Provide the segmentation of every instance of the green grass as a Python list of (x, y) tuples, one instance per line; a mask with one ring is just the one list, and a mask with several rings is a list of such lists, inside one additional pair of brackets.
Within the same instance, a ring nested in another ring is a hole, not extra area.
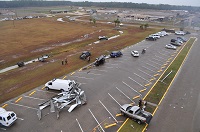
[[(195, 40), (195, 38), (190, 38), (190, 39), (182, 50), (174, 60), (168, 68), (161, 77), (160, 80), (161, 80), (167, 76), (172, 69), (173, 72), (164, 80), (165, 84), (159, 81), (158, 80), (156, 84), (152, 89), (150, 93), (149, 93), (145, 99), (147, 102), (156, 103), (154, 104), (159, 104), (162, 99), (164, 95), (167, 91), (170, 84), (173, 80), (182, 64), (184, 61), (184, 60), (192, 46)], [(145, 125), (140, 125), (135, 122), (131, 120), (128, 120), (125, 125), (121, 128), (119, 132), (123, 132), (138, 131), (136, 132), (142, 131), (145, 127)], [(156, 107), (148, 105), (147, 106), (146, 110), (152, 113), (155, 111)], [(134, 124), (134, 131), (133, 128), (131, 126), (131, 124)]]

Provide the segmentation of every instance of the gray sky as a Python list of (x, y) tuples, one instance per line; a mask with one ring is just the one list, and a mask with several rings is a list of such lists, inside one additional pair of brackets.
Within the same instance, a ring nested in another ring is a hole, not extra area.
[(192, 6), (196, 6), (200, 7), (200, 0), (70, 0), (73, 1), (83, 1), (98, 2), (128, 2), (137, 3), (141, 3), (156, 4), (162, 4), (177, 5), (181, 5)]

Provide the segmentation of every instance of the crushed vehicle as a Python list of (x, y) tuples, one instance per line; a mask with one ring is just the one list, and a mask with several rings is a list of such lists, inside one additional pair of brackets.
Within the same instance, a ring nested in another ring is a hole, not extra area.
[(179, 36), (178, 38), (177, 36), (177, 40), (180, 40), (184, 42), (187, 42), (187, 39), (183, 37)]
[(57, 112), (57, 118), (59, 118), (59, 112), (64, 108), (69, 108), (68, 111), (69, 112), (73, 111), (77, 106), (80, 106), (86, 104), (87, 102), (85, 93), (80, 87), (81, 84), (72, 82), (71, 88), (66, 91), (60, 93), (55, 96), (54, 96), (50, 99), (42, 103), (38, 104), (39, 106), (39, 110), (38, 108), (37, 114), (40, 121), (42, 117), (42, 110), (49, 106), (50, 106), (50, 112)]
[(110, 54), (111, 59), (112, 58), (119, 57), (123, 55), (121, 51), (112, 51)]
[(181, 42), (175, 39), (171, 39), (170, 44), (171, 44), (175, 46), (181, 46), (183, 44)]
[(97, 57), (96, 60), (94, 63), (95, 66), (97, 66), (101, 65), (105, 63), (105, 55), (101, 55), (98, 59)]
[(58, 79), (54, 79), (50, 81), (48, 81), (45, 85), (45, 89), (47, 90), (51, 89), (54, 90), (69, 91), (71, 88), (72, 90), (73, 84), (77, 84), (76, 83), (74, 80), (70, 80)]
[(101, 40), (108, 40), (108, 37), (106, 36), (99, 36), (98, 39)]
[(26, 64), (22, 61), (17, 63), (18, 67), (22, 67)]
[(153, 117), (151, 113), (146, 111), (142, 109), (138, 106), (134, 105), (136, 106), (133, 106), (129, 104), (125, 104), (121, 106), (120, 110), (122, 115), (125, 115), (134, 120), (139, 124), (145, 123), (149, 124), (152, 118)]
[(0, 126), (3, 126), (8, 127), (12, 125), (17, 119), (17, 118), (16, 114), (12, 111), (6, 111), (4, 108), (0, 107)]
[(91, 53), (88, 51), (83, 51), (81, 55), (80, 54), (80, 59), (84, 60), (88, 58), (90, 55), (91, 57)]
[(39, 60), (37, 61), (45, 62), (48, 57), (49, 59), (49, 55), (43, 55), (37, 59)]

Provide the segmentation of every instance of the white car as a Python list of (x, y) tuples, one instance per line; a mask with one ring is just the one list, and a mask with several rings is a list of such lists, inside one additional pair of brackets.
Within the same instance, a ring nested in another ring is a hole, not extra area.
[(176, 46), (175, 46), (171, 44), (167, 44), (165, 47), (168, 49), (172, 49), (176, 50)]
[(153, 37), (157, 39), (161, 38), (160, 37), (160, 35), (156, 34), (152, 34), (150, 35), (149, 36), (149, 37)]
[(185, 32), (181, 31), (176, 31), (175, 34), (178, 35), (185, 35)]
[(139, 52), (137, 51), (133, 51), (135, 50), (131, 51), (131, 55), (134, 57), (139, 57)]

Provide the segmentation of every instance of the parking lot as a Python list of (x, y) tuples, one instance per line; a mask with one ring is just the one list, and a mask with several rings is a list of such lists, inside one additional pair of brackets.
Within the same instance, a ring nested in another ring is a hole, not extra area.
[[(81, 83), (81, 89), (84, 90), (87, 97), (87, 104), (77, 108), (70, 113), (66, 110), (69, 108), (65, 108), (60, 112), (60, 116), (57, 120), (57, 113), (50, 113), (50, 106), (42, 111), (42, 117), (40, 121), (37, 116), (38, 104), (43, 102), (58, 94), (58, 91), (46, 91), (43, 86), (38, 87), (33, 90), (22, 95), (3, 104), (6, 110), (12, 110), (18, 115), (18, 121), (9, 128), (0, 127), (0, 130), (5, 131), (30, 131), (34, 132), (38, 131), (59, 132), (63, 131), (72, 132), (84, 132), (101, 131), (105, 132), (116, 131), (122, 124), (126, 118), (120, 115), (119, 109), (122, 104), (133, 103), (138, 104), (139, 98), (143, 98), (152, 86), (179, 51), (181, 47), (178, 47), (177, 50), (166, 49), (165, 45), (169, 43), (172, 38), (178, 37), (172, 34), (171, 35), (163, 37), (155, 41), (147, 41), (145, 40), (122, 50), (123, 56), (118, 58), (112, 58), (106, 59), (106, 64), (96, 67), (92, 67), (85, 70), (78, 70), (60, 78), (74, 80)], [(131, 56), (131, 51), (136, 49), (140, 54), (139, 58)], [(147, 48), (146, 53), (141, 54), (142, 49)]]

